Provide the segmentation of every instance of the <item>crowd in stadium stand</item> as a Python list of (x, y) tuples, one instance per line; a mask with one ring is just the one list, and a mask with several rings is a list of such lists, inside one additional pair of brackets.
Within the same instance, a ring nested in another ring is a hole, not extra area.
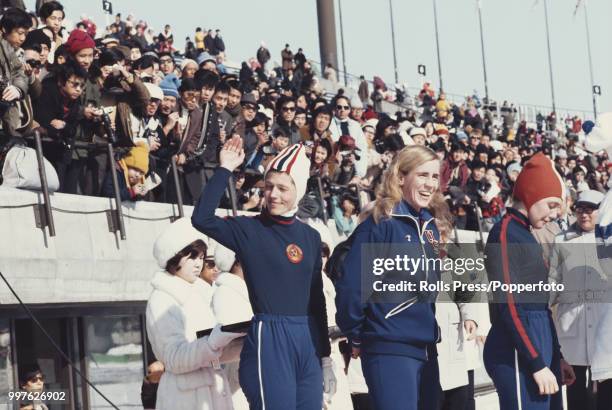
[[(539, 114), (533, 124), (523, 119), (511, 103), (498, 104), (473, 96), (453, 102), (426, 81), (417, 95), (409, 95), (403, 90), (392, 90), (376, 76), (371, 83), (362, 76), (353, 87), (341, 87), (337, 70), (333, 66), (317, 67), (300, 48), (295, 53), (289, 43), (281, 50), (269, 50), (264, 42), (238, 67), (228, 64), (228, 52), (220, 31), (198, 27), (184, 48), (179, 51), (170, 24), (156, 35), (145, 21), (117, 14), (113, 23), (104, 29), (85, 16), (71, 29), (64, 27), (65, 10), (58, 1), (38, 1), (36, 13), (28, 13), (20, 4), (4, 10), (0, 23), (3, 37), (0, 41), (0, 169), (11, 147), (33, 144), (32, 133), (41, 132), (44, 157), (53, 165), (59, 180), (59, 193), (109, 197), (116, 196), (111, 167), (115, 168), (121, 200), (177, 203), (179, 194), (184, 204), (194, 205), (219, 164), (219, 154), (225, 142), (239, 135), (246, 155), (242, 166), (232, 173), (236, 196), (227, 193), (220, 203), (223, 208), (259, 212), (263, 204), (264, 173), (269, 162), (288, 145), (303, 143), (310, 161), (310, 177), (297, 214), (301, 220), (330, 221), (336, 243), (348, 238), (359, 223), (358, 214), (374, 200), (384, 174), (396, 154), (408, 145), (429, 146), (441, 160), (440, 190), (449, 205), (457, 229), (488, 232), (512, 204), (513, 187), (523, 165), (539, 151), (550, 157), (564, 181), (566, 200), (561, 219), (551, 222), (539, 233), (546, 244), (575, 221), (573, 204), (581, 193), (591, 191), (607, 192), (612, 171), (612, 161), (605, 152), (591, 153), (584, 148), (583, 118), (557, 118), (556, 113)], [(116, 156), (109, 161), (107, 143), (112, 142)]]

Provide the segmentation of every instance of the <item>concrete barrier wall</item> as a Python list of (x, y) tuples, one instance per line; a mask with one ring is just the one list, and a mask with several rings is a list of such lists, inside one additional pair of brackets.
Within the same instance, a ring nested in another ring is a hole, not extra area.
[[(138, 301), (147, 301), (150, 291), (149, 281), (158, 269), (152, 254), (153, 244), (158, 235), (170, 222), (170, 218), (178, 215), (178, 209), (174, 205), (147, 202), (123, 203), (123, 209), (127, 240), (121, 240), (118, 233), (109, 232), (106, 210), (111, 209), (114, 204), (112, 199), (61, 194), (51, 195), (56, 232), (56, 237), (49, 237), (48, 232), (36, 227), (33, 207), (29, 205), (42, 203), (42, 193), (0, 187), (0, 270), (5, 276), (25, 303), (60, 303)], [(18, 303), (4, 283), (0, 283), (0, 304), (13, 304)], [(460, 231), (460, 240), (465, 243), (475, 241), (477, 232)], [(221, 216), (232, 215), (230, 210), (217, 209), (217, 214)], [(186, 205), (184, 211), (186, 216), (191, 216), (193, 208)]]

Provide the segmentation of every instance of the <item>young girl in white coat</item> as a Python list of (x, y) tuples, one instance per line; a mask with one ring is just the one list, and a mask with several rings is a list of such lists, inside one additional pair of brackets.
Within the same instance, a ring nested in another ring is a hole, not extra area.
[[(147, 304), (146, 315), (147, 332), (154, 354), (166, 367), (159, 384), (156, 406), (157, 410), (225, 410), (233, 408), (227, 380), (219, 364), (238, 359), (239, 348), (223, 348), (242, 334), (222, 332), (216, 322), (209, 303), (210, 297), (208, 286), (199, 277), (206, 252), (206, 245), (203, 240), (204, 236), (195, 230), (188, 219), (180, 219), (167, 227), (155, 242), (153, 253), (161, 270), (156, 273), (151, 283), (153, 290)], [(213, 327), (213, 332), (207, 337), (198, 339), (195, 332)]]

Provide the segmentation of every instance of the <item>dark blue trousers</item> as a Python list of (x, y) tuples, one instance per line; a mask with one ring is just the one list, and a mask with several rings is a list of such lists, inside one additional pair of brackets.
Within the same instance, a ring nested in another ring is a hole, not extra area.
[[(364, 377), (366, 381), (373, 406), (377, 410), (403, 410), (436, 409), (435, 405), (439, 391), (439, 376), (437, 362), (435, 357), (428, 362), (406, 356), (367, 353), (361, 352), (361, 360)], [(420, 382), (422, 378), (427, 380), (431, 389)]]
[(245, 339), (240, 359), (239, 378), (240, 384), (252, 410), (286, 410), (290, 409), (305, 410), (321, 410), (323, 403), (323, 385), (321, 364), (315, 349), (308, 317), (302, 316), (284, 316), (264, 314), (257, 314)]
[[(497, 390), (501, 410), (562, 410), (562, 405), (561, 389), (556, 395), (540, 395), (531, 370), (516, 352), (509, 332), (505, 329), (503, 324), (495, 324), (491, 328), (484, 347), (484, 362), (487, 372), (493, 381)], [(524, 322), (534, 336), (533, 343), (546, 364), (557, 377), (559, 388), (561, 388), (560, 367), (560, 353), (553, 347), (554, 342), (553, 335), (554, 330), (548, 311), (526, 311), (526, 316)]]

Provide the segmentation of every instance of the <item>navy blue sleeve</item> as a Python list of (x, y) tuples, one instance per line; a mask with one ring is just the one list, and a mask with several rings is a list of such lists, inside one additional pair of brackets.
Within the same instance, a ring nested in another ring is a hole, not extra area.
[(217, 169), (212, 177), (207, 183), (194, 209), (191, 220), (194, 227), (203, 233), (235, 252), (239, 253), (242, 246), (247, 246), (248, 242), (246, 233), (240, 223), (241, 218), (222, 218), (215, 215), (215, 211), (219, 204), (223, 196), (229, 180), (232, 174), (228, 169), (221, 167)]
[[(533, 374), (547, 366), (534, 344), (535, 339), (533, 333), (526, 324), (526, 314), (521, 304), (516, 302), (515, 295), (509, 292), (502, 292), (495, 304), (496, 317), (500, 319), (504, 326), (511, 334), (513, 343), (518, 353), (529, 365)], [(486, 248), (486, 267), (490, 280), (497, 280), (508, 285), (512, 283), (520, 283), (520, 271), (514, 262), (523, 260), (524, 256), (516, 253), (517, 246), (508, 246), (509, 240), (509, 229), (512, 230), (510, 218), (505, 217), (502, 222), (501, 230), (499, 234), (499, 243), (494, 243)], [(493, 234), (497, 237), (497, 231)]]
[[(318, 337), (319, 353), (321, 357), (328, 357), (331, 353), (330, 341), (328, 335), (328, 327), (326, 305), (323, 289), (322, 270), (322, 261), (320, 255), (316, 254), (317, 260), (313, 273), (310, 295), (310, 304), (309, 308), (311, 316), (315, 319), (318, 331)], [(320, 240), (319, 245), (316, 249), (320, 249)]]
[(342, 267), (342, 276), (335, 282), (336, 294), (335, 302), (337, 311), (336, 316), (336, 322), (339, 327), (355, 347), (359, 347), (361, 340), (362, 327), (365, 320), (365, 316), (366, 304), (362, 302), (361, 277), (361, 251), (362, 245), (373, 242), (373, 234), (371, 229), (364, 229), (364, 226), (360, 226), (353, 234), (354, 238), (352, 245), (344, 260)]

